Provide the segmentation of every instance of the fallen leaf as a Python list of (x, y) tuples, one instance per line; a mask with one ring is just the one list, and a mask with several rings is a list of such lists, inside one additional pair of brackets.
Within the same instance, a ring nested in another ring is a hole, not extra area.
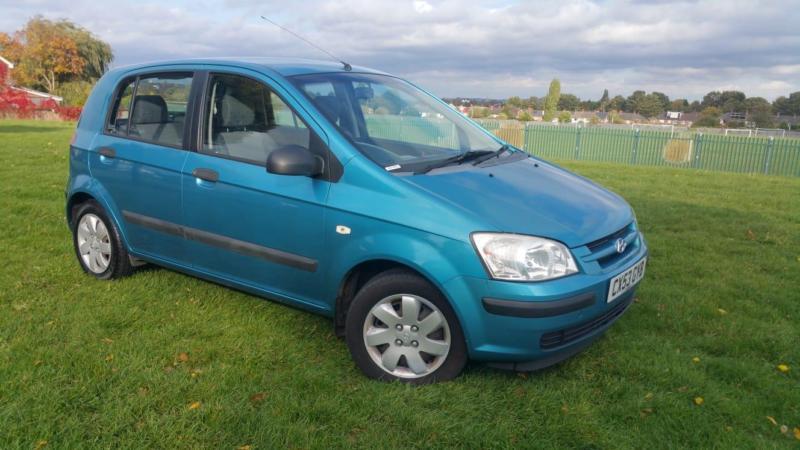
[(775, 426), (779, 425), (778, 424), (776, 420), (772, 417), (770, 416), (766, 416), (767, 419)]
[(113, 343), (113, 340), (109, 338), (104, 338), (103, 337), (102, 342), (106, 344), (110, 344)]
[(105, 358), (105, 360), (109, 362), (114, 360), (114, 355), (112, 354), (108, 354)]
[(779, 364), (777, 367), (778, 370), (783, 373), (788, 373), (789, 371), (790, 370), (788, 365), (784, 364)]
[(754, 232), (750, 229), (748, 229), (746, 235), (747, 233), (747, 238), (750, 240), (755, 240), (756, 237)]
[(259, 403), (265, 400), (267, 396), (268, 395), (264, 392), (259, 392), (250, 396), (250, 401), (253, 403)]
[(788, 432), (788, 427), (785, 425), (781, 425), (780, 430), (782, 434), (787, 434)]
[(696, 397), (695, 396), (694, 401), (695, 405), (699, 406), (704, 404), (704, 400), (703, 397), (698, 397), (700, 396)]
[(720, 315), (726, 315), (728, 313), (725, 309), (719, 308), (717, 310)]
[(795, 438), (795, 439), (800, 440), (800, 427), (795, 427), (793, 430), (793, 434)]
[(48, 441), (46, 440), (40, 440), (38, 441), (37, 441), (34, 448), (36, 449), (34, 450), (39, 450), (48, 445)]
[(178, 356), (178, 361), (182, 362), (186, 362), (189, 360), (189, 356), (188, 353), (184, 352), (180, 352)]
[(651, 408), (645, 408), (640, 411), (640, 413), (641, 417), (645, 417), (653, 413), (653, 409)]
[(529, 378), (528, 377), (528, 373), (526, 372), (517, 372), (517, 374), (518, 378), (525, 379)]
[(678, 390), (676, 391), (681, 392), (686, 392), (688, 390), (688, 386), (682, 386), (676, 389)]
[(700, 362), (700, 358), (698, 357), (693, 357), (692, 360), (693, 363), (698, 363)]
[(238, 447), (237, 450), (251, 450), (252, 448), (252, 446), (248, 444), (249, 445), (243, 445)]
[(191, 371), (191, 378), (197, 378), (200, 374), (202, 371), (198, 369), (195, 369)]
[(201, 402), (197, 401), (190, 404), (189, 403), (188, 409), (191, 410), (199, 409), (201, 406)]
[(654, 395), (652, 392), (648, 392), (645, 396), (644, 398), (647, 400), (651, 399), (655, 396)]

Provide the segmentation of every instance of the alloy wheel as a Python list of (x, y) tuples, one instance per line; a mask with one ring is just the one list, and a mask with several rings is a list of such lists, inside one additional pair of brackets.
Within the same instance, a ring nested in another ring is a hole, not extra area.
[(372, 307), (365, 320), (363, 328), (363, 336), (367, 351), (374, 363), (390, 374), (402, 378), (418, 378), (431, 374), (441, 366), (446, 359), (451, 345), (450, 327), (443, 313), (431, 302), (419, 296), (408, 294), (397, 294), (383, 299)]

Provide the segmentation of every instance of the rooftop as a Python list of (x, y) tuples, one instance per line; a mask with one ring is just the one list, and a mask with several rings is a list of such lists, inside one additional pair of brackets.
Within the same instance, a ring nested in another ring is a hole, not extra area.
[[(114, 70), (131, 70), (154, 67), (182, 65), (220, 65), (242, 67), (257, 69), (268, 69), (284, 76), (319, 73), (346, 72), (342, 63), (330, 60), (322, 60), (281, 57), (217, 57), (213, 58), (197, 58), (169, 60), (144, 63), (118, 67)], [(376, 70), (361, 66), (352, 65), (352, 72), (365, 73), (386, 74)]]

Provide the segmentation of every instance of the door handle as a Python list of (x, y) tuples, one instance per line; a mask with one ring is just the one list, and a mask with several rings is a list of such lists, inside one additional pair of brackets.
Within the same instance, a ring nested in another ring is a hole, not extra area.
[(98, 150), (100, 155), (105, 157), (108, 158), (113, 158), (117, 155), (114, 149), (109, 147), (103, 147)]
[(193, 176), (202, 180), (213, 182), (217, 182), (219, 178), (219, 173), (211, 169), (203, 168), (195, 168), (192, 172)]

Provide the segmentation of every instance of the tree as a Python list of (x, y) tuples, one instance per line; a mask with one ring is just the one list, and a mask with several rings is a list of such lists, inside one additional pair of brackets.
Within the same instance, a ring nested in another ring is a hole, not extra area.
[(744, 101), (746, 97), (744, 93), (739, 91), (712, 91), (705, 95), (701, 104), (703, 108), (713, 107), (720, 108), (724, 112), (731, 112), (742, 111), (744, 108)]
[(626, 101), (624, 97), (620, 95), (616, 95), (615, 97), (610, 100), (607, 106), (607, 110), (612, 111), (618, 111), (623, 110)]
[(660, 104), (661, 111), (666, 110), (670, 107), (671, 103), (668, 96), (666, 94), (659, 92), (655, 92), (655, 91), (650, 94), (650, 95), (655, 96)]
[(543, 120), (548, 122), (556, 118), (556, 114), (560, 97), (560, 81), (555, 77), (550, 84), (548, 94), (545, 100)]
[(607, 105), (609, 102), (609, 96), (608, 89), (604, 89), (603, 95), (602, 95), (600, 100), (599, 101), (599, 109), (604, 112), (606, 109)]
[(558, 121), (561, 123), (567, 123), (571, 122), (572, 117), (569, 111), (562, 111), (558, 116)]
[(543, 109), (544, 105), (544, 100), (534, 96), (531, 96), (527, 101), (529, 107), (533, 109), (539, 110)]
[[(57, 93), (60, 84), (67, 82), (85, 82), (92, 83), (104, 73), (113, 57), (110, 46), (104, 42), (96, 38), (88, 31), (68, 21), (55, 22), (36, 16), (28, 21), (24, 28), (11, 35), (0, 35), (0, 49), (5, 57), (13, 61), (16, 65), (13, 76), (16, 83), (44, 90), (51, 93)], [(86, 91), (85, 86), (71, 87), (70, 92)]]
[(513, 107), (519, 108), (523, 107), (523, 102), (521, 98), (517, 96), (512, 96), (506, 100), (506, 104), (507, 104)]
[(526, 110), (522, 110), (518, 115), (517, 119), (520, 121), (525, 121), (523, 122), (531, 121), (533, 120), (533, 116)]
[(700, 116), (697, 121), (693, 122), (693, 127), (720, 127), (720, 120), (722, 113), (720, 109), (716, 107), (707, 107), (701, 111)]
[(645, 91), (641, 90), (637, 90), (632, 93), (625, 101), (623, 108), (624, 111), (638, 113), (640, 109), (640, 106), (646, 96)]
[(68, 21), (62, 20), (55, 24), (62, 32), (73, 39), (77, 45), (78, 53), (85, 63), (80, 78), (83, 81), (95, 80), (101, 77), (108, 69), (109, 65), (113, 59), (113, 53), (109, 44), (95, 37), (92, 33), (73, 23)]
[(580, 99), (576, 96), (572, 94), (561, 94), (558, 103), (558, 110), (567, 111), (574, 111), (578, 109), (581, 103)]
[(787, 115), (800, 115), (800, 91), (791, 93), (788, 97), (782, 96), (777, 98), (773, 103), (773, 107), (776, 113)]
[(770, 128), (774, 127), (774, 123), (772, 111), (772, 105), (765, 99), (761, 97), (749, 97), (744, 102), (744, 106), (749, 119), (754, 123), (756, 127), (765, 128)]
[(685, 99), (676, 99), (671, 101), (669, 106), (669, 110), (672, 111), (685, 112), (689, 110), (689, 102)]
[(659, 93), (650, 93), (638, 100), (636, 107), (637, 107), (637, 112), (648, 118), (653, 118), (663, 113), (664, 109), (663, 103), (664, 99), (657, 94)]

